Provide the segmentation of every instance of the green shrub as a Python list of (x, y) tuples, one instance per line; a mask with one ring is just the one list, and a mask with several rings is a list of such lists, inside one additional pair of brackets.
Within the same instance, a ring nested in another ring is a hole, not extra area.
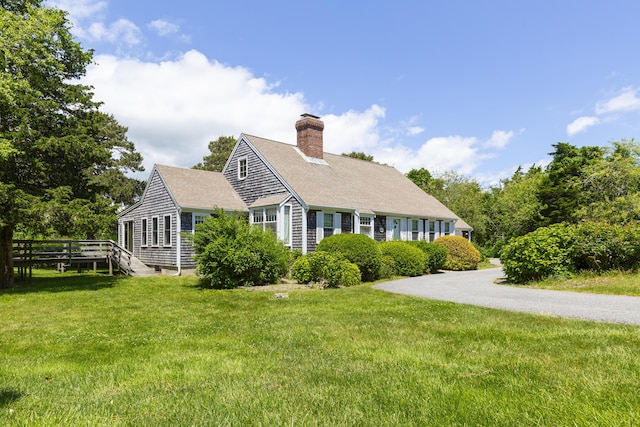
[(446, 262), (448, 252), (444, 246), (422, 240), (423, 241), (410, 241), (408, 243), (416, 247), (424, 252), (426, 256), (426, 260), (424, 273), (434, 273), (443, 268)]
[(340, 286), (352, 286), (361, 283), (361, 275), (357, 266), (350, 262), (339, 253), (321, 252), (317, 252), (297, 258), (292, 267), (292, 277), (300, 283), (305, 283), (316, 282), (321, 284), (326, 287), (334, 288)]
[(427, 258), (424, 252), (406, 242), (398, 241), (388, 241), (379, 243), (380, 250), (383, 256), (387, 256), (393, 259), (393, 271), (396, 275), (412, 277), (422, 275), (424, 272)]
[(474, 270), (478, 268), (478, 264), (480, 260), (480, 254), (473, 244), (465, 238), (460, 236), (449, 235), (440, 237), (433, 242), (436, 244), (441, 245), (447, 249), (447, 258), (444, 267), (445, 269), (458, 271), (465, 270)]
[(394, 265), (395, 263), (393, 258), (389, 256), (382, 256), (381, 266), (378, 277), (382, 279), (389, 279), (395, 275)]
[(348, 260), (358, 266), (364, 281), (373, 281), (377, 279), (380, 269), (382, 256), (377, 243), (369, 237), (359, 234), (337, 234), (323, 239), (317, 246), (317, 252), (323, 252), (340, 253)]
[(516, 283), (524, 283), (535, 280), (540, 280), (550, 276), (569, 277), (576, 271), (572, 257), (573, 229), (562, 224), (556, 224), (548, 227), (543, 227), (526, 235), (514, 239), (503, 247), (500, 258), (502, 263), (504, 272), (508, 279)]
[(638, 255), (640, 248), (640, 232), (637, 225), (631, 224), (625, 226), (603, 222), (589, 222), (580, 223), (572, 226), (573, 238), (573, 244), (571, 253), (574, 265), (577, 271), (586, 270), (601, 272), (613, 270), (636, 270), (639, 259)]
[(286, 274), (289, 263), (289, 250), (277, 238), (271, 231), (265, 232), (249, 225), (242, 213), (234, 213), (228, 216), (223, 210), (218, 209), (214, 217), (206, 218), (204, 222), (198, 225), (196, 233), (192, 236), (198, 273), (213, 288), (226, 289), (241, 286), (258, 286), (277, 282)]
[(293, 263), (291, 269), (291, 277), (299, 283), (303, 284), (307, 284), (311, 282), (314, 278), (313, 273), (311, 269), (311, 265), (307, 256), (299, 256)]

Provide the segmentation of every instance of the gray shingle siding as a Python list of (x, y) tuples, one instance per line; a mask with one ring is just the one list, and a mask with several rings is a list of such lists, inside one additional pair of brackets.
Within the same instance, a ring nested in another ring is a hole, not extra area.
[[(177, 209), (157, 171), (149, 179), (142, 203), (120, 217), (120, 224), (129, 221), (134, 221), (134, 243), (133, 254), (144, 263), (151, 266), (171, 267), (176, 265), (176, 245)], [(171, 216), (171, 246), (165, 246), (164, 237), (164, 223), (166, 214)], [(142, 218), (147, 218), (147, 247), (142, 246)], [(153, 245), (153, 217), (158, 217), (158, 245)], [(124, 244), (121, 224), (120, 229), (120, 243)]]
[(292, 236), (292, 249), (303, 250), (303, 241), (302, 237), (303, 229), (303, 209), (302, 207), (295, 198), (291, 198), (287, 203), (292, 205), (292, 225), (291, 230)]
[(316, 226), (316, 215), (318, 211), (310, 210), (307, 215), (307, 251), (311, 252), (315, 251), (317, 245), (316, 242), (317, 235)]
[[(224, 174), (227, 179), (245, 203), (250, 205), (259, 198), (280, 194), (289, 193), (283, 184), (269, 168), (258, 156), (244, 140), (241, 140), (229, 162)], [(243, 157), (247, 157), (247, 175), (245, 179), (240, 180), (238, 176), (238, 160)]]
[[(196, 266), (195, 262), (193, 258), (195, 254), (194, 249), (187, 237), (181, 236), (181, 267), (185, 269), (194, 269)], [(181, 233), (191, 233), (193, 224), (193, 216), (192, 212), (181, 212)]]

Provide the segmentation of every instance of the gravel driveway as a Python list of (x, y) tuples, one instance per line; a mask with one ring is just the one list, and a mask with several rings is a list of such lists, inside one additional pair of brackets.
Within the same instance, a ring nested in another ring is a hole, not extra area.
[(376, 289), (426, 298), (500, 309), (598, 321), (640, 325), (640, 297), (604, 295), (534, 289), (497, 285), (493, 282), (504, 276), (501, 268), (474, 271), (448, 272), (404, 279), (375, 285)]

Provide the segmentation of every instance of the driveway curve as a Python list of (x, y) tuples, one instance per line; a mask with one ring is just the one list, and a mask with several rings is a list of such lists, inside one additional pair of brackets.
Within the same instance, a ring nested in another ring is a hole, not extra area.
[(496, 285), (494, 281), (505, 276), (501, 268), (456, 272), (448, 272), (404, 279), (377, 284), (374, 288), (390, 292), (459, 303), (507, 310), (597, 321), (636, 325), (640, 325), (640, 297), (604, 295), (536, 289)]

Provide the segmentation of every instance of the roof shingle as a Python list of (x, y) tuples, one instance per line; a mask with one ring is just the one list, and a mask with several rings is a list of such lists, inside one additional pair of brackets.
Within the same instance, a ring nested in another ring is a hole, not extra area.
[(372, 212), (379, 214), (392, 214), (413, 217), (428, 217), (442, 219), (454, 219), (459, 218), (435, 198), (425, 192), (393, 167), (339, 155), (324, 153), (324, 162), (309, 162), (295, 146), (254, 136), (242, 134), (250, 142), (309, 207), (320, 208), (356, 210), (363, 213)]

